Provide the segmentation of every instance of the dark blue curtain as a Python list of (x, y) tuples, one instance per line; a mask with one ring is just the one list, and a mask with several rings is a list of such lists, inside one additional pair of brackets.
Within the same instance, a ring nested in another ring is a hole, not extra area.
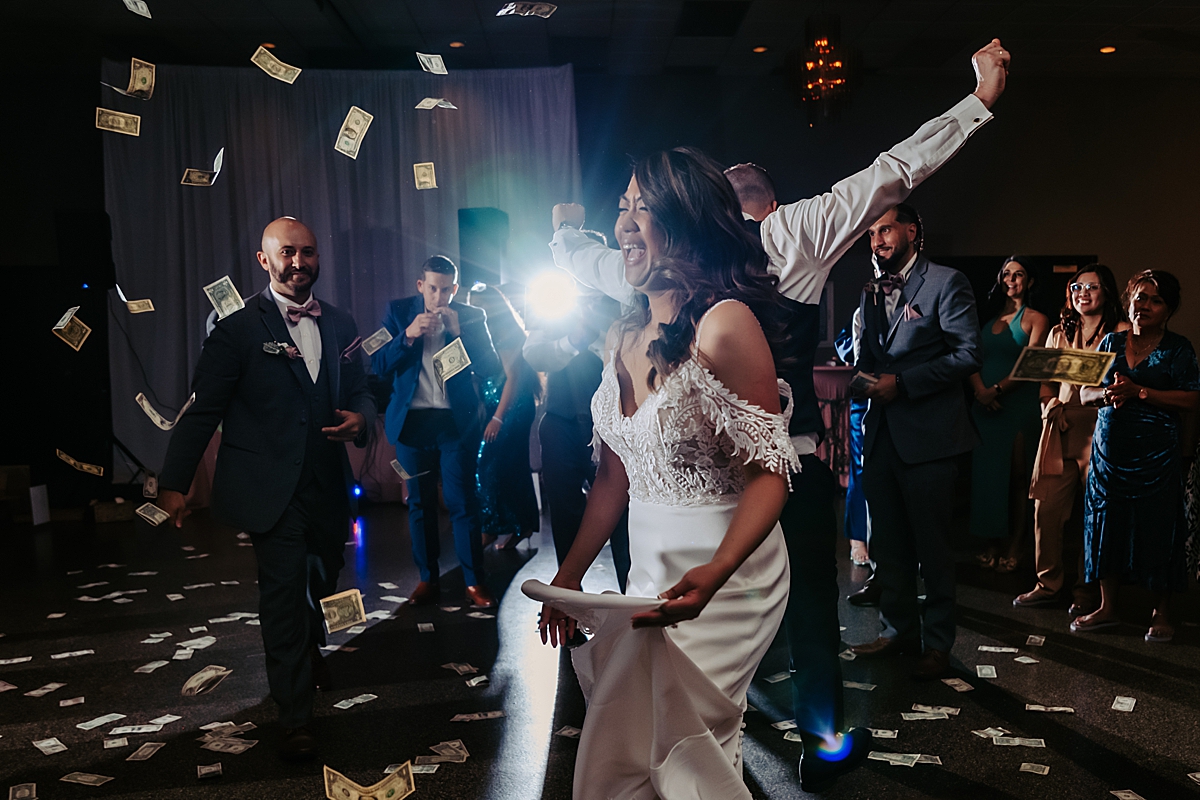
[[(133, 316), (110, 293), (113, 420), (115, 433), (151, 469), (160, 467), (169, 436), (150, 423), (133, 398), (144, 393), (169, 418), (189, 394), (188, 383), (205, 335), (205, 320), (211, 309), (201, 287), (228, 273), (245, 299), (266, 287), (267, 277), (255, 259), (263, 226), (281, 215), (295, 216), (316, 232), (323, 272), (314, 294), (352, 312), (364, 336), (378, 328), (387, 301), (414, 293), (418, 267), (433, 252), (458, 258), (458, 208), (492, 206), (507, 212), (511, 223), (506, 281), (549, 265), (550, 209), (555, 202), (578, 201), (581, 188), (571, 67), (453, 72), (445, 76), (414, 72), (304, 70), (293, 86), (274, 80), (256, 68), (222, 68), (159, 65), (152, 100), (130, 99), (101, 86), (100, 106), (142, 116), (140, 137), (104, 133), (106, 207), (112, 221), (117, 280), (129, 299), (151, 298), (157, 311)], [(351, 104), (375, 115), (355, 161), (334, 150), (335, 138)], [(180, 186), (185, 168), (209, 168), (218, 149), (225, 147), (224, 169), (212, 187)], [(412, 164), (434, 161), (439, 189), (416, 191)], [(101, 80), (124, 88), (129, 64), (104, 61)], [(425, 96), (448, 98), (458, 109), (414, 110)], [(117, 456), (116, 479), (127, 474)]]

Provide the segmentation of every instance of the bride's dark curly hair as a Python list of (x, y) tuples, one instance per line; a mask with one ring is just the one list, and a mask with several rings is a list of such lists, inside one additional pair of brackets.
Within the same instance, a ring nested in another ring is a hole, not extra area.
[[(633, 172), (643, 200), (661, 234), (664, 249), (652, 264), (644, 287), (651, 292), (675, 291), (680, 306), (673, 322), (659, 325), (659, 337), (649, 344), (647, 354), (652, 364), (647, 383), (653, 391), (658, 377), (666, 377), (690, 357), (690, 349), (700, 317), (718, 301), (729, 298), (740, 300), (750, 307), (764, 330), (778, 373), (784, 373), (799, 361), (788, 353), (787, 310), (777, 290), (778, 278), (767, 271), (768, 259), (759, 237), (746, 228), (737, 196), (724, 174), (721, 165), (696, 148), (679, 147), (649, 155), (636, 162)], [(624, 334), (647, 325), (651, 319), (647, 296), (638, 292), (638, 306), (622, 319), (618, 329)]]

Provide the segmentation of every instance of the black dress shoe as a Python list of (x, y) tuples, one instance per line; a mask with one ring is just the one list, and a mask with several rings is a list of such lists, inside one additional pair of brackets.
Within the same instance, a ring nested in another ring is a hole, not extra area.
[(850, 594), (847, 598), (848, 602), (853, 605), (859, 607), (875, 607), (879, 605), (882, 593), (882, 586), (873, 582), (874, 574), (867, 579), (859, 590)]
[(278, 753), (282, 759), (292, 762), (302, 762), (312, 760), (316, 755), (316, 740), (306, 728), (302, 726), (297, 728), (285, 730), (283, 740)]
[(911, 674), (912, 679), (920, 681), (938, 679), (946, 676), (950, 672), (949, 657), (949, 652), (935, 649), (927, 649)]
[(841, 747), (835, 751), (829, 751), (812, 743), (805, 736), (804, 751), (799, 764), (799, 773), (802, 790), (809, 793), (817, 793), (829, 789), (839, 777), (851, 771), (861, 765), (869, 753), (872, 736), (867, 728), (856, 727), (851, 729), (841, 736)]
[(333, 690), (334, 687), (331, 672), (318, 647), (314, 645), (310, 651), (310, 659), (312, 667), (312, 675), (314, 688), (319, 691), (326, 692)]
[(858, 645), (854, 645), (849, 648), (857, 657), (871, 658), (902, 654), (919, 652), (920, 644), (918, 640), (912, 637), (904, 638), (896, 638), (880, 636), (874, 641)]

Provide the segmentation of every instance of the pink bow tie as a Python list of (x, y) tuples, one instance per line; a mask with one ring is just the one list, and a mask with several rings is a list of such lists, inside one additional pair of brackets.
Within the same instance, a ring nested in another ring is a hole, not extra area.
[(878, 282), (879, 287), (886, 295), (890, 296), (894, 291), (903, 290), (905, 281), (903, 274), (898, 273), (894, 275), (887, 274), (880, 278)]
[(320, 317), (322, 312), (319, 302), (313, 297), (305, 304), (301, 306), (287, 306), (286, 313), (289, 321), (293, 324), (297, 324), (301, 318), (307, 316), (315, 319)]

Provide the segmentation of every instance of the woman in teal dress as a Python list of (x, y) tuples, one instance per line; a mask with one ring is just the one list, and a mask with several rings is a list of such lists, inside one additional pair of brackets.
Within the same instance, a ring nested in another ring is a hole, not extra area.
[(1184, 590), (1187, 583), (1185, 549), (1187, 526), (1185, 518), (1181, 414), (1200, 407), (1200, 366), (1190, 341), (1165, 327), (1179, 305), (1180, 285), (1176, 277), (1160, 270), (1147, 270), (1132, 276), (1125, 293), (1132, 330), (1106, 334), (1099, 348), (1117, 355), (1101, 387), (1082, 387), (1080, 401), (1101, 405), (1093, 438), (1091, 461), (1085, 492), (1084, 532), (1087, 579), (1101, 582), (1101, 605), (1097, 611), (1074, 619), (1071, 631), (1089, 632), (1118, 626), (1117, 595), (1121, 584), (1138, 583), (1154, 594), (1155, 605), (1146, 642), (1169, 642), (1175, 631), (1168, 617), (1170, 593)]
[(1030, 475), (1040, 433), (1039, 385), (1035, 382), (1015, 381), (1008, 377), (1022, 349), (1028, 344), (1043, 345), (1049, 328), (1049, 317), (1029, 307), (1027, 301), (1036, 282), (1030, 264), (1017, 255), (1004, 262), (981, 316), (985, 319), (981, 335), (981, 370), (970, 378), (976, 402), (972, 406), (972, 414), (982, 442), (973, 452), (970, 533), (988, 541), (987, 550), (978, 557), (982, 566), (1009, 573), (1017, 567), (1019, 549), (1025, 528)]
[(489, 420), (485, 428), (477, 469), (477, 487), (481, 510), (485, 543), (495, 540), (497, 549), (512, 549), (522, 539), (539, 529), (539, 515), (530, 462), (530, 436), (540, 384), (537, 374), (524, 360), (522, 350), (526, 335), (521, 319), (505, 295), (497, 288), (480, 284), (470, 290), (469, 303), (485, 310), (488, 328), (503, 366), (503, 373), (488, 377), (483, 386), (484, 403)]

